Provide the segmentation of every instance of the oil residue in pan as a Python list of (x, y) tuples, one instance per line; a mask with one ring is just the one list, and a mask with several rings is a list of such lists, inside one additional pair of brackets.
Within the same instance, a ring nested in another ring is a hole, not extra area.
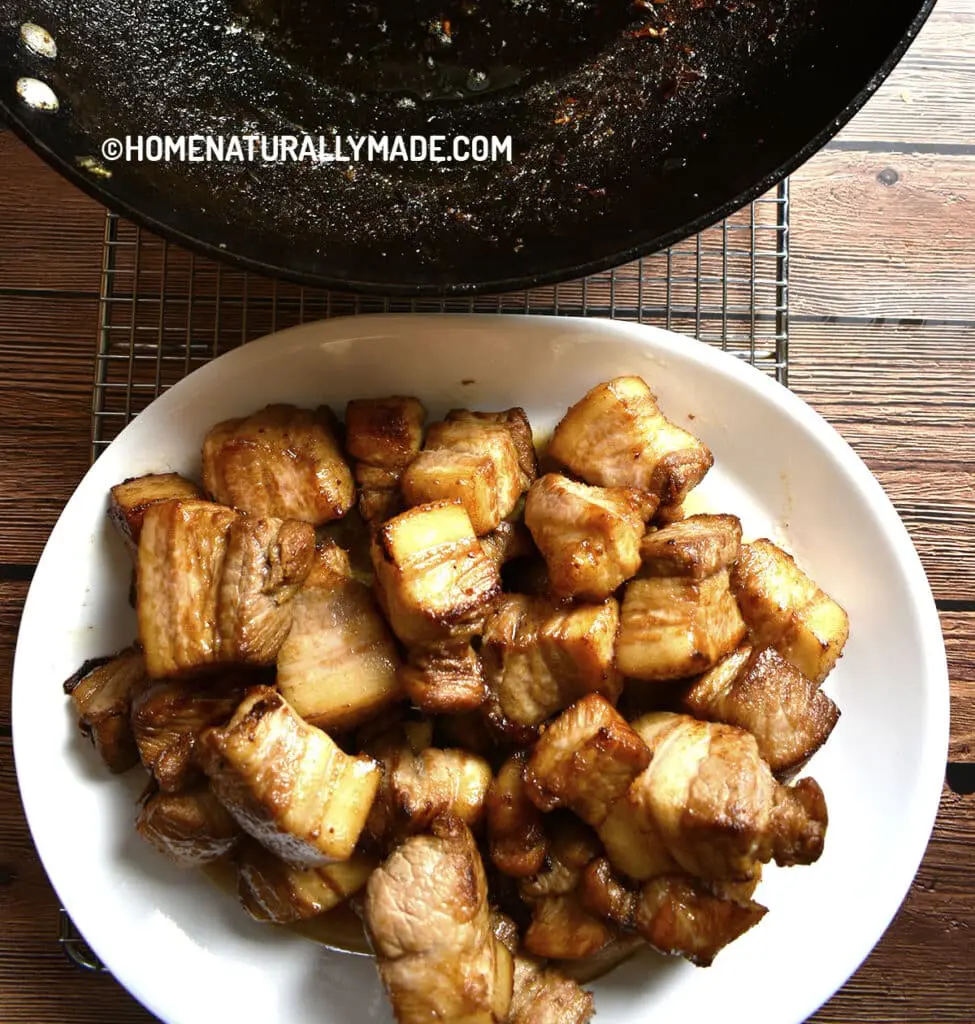
[(342, 4), (323, 3), (319, 0), (233, 0), (242, 24), (261, 33), (268, 48), (317, 76), (351, 89), (369, 93), (398, 92), (413, 94), (424, 100), (459, 100), (559, 77), (590, 63), (617, 39), (634, 18), (635, 8), (626, 0), (410, 0), (355, 0)]

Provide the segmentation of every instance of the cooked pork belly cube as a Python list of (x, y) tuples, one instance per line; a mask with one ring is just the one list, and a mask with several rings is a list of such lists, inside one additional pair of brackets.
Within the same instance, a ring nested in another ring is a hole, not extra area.
[(437, 500), (457, 500), (466, 508), (476, 535), (481, 536), (497, 528), (503, 517), (502, 503), (495, 462), (490, 455), (455, 451), (446, 448), (422, 451), (404, 473), (401, 481), (402, 491), (406, 505), (410, 507)]
[(214, 862), (229, 853), (237, 843), (240, 831), (234, 819), (213, 794), (208, 785), (205, 784), (179, 794), (159, 792), (147, 800), (137, 820), (136, 828), (140, 835), (180, 867), (197, 867)]
[(345, 412), (346, 450), (356, 459), (373, 466), (395, 471), (403, 471), (420, 451), (426, 412), (420, 402), (412, 397), (392, 396), (386, 398), (353, 400), (348, 403)]
[(524, 949), (533, 955), (546, 958), (571, 960), (587, 958), (606, 948), (617, 938), (618, 932), (613, 926), (588, 912), (584, 907), (577, 892), (545, 897), (533, 904), (531, 922), (524, 936)]
[(491, 767), (485, 759), (463, 750), (427, 747), (416, 750), (406, 738), (395, 737), (370, 747), (369, 751), (383, 767), (383, 779), (367, 825), (368, 832), (375, 838), (395, 840), (427, 830), (435, 818), (445, 815), (456, 817), (469, 827), (476, 828), (484, 817), (486, 797), (492, 780)]
[(287, 405), (272, 405), (247, 417), (225, 421), (213, 427), (205, 438), (202, 454), (204, 488), (217, 502), (231, 506), (249, 515), (300, 520), (317, 526), (345, 515), (354, 504), (355, 492), (351, 471), (344, 458), (333, 428), (334, 418), (327, 410), (306, 410)]
[(151, 474), (127, 480), (111, 488), (108, 514), (134, 557), (137, 550), (145, 512), (152, 504), (175, 499), (202, 499), (202, 493), (197, 485), (175, 473), (161, 474)]
[(466, 630), (459, 638), (410, 646), (408, 664), (401, 667), (398, 677), (406, 695), (414, 706), (428, 713), (442, 715), (466, 713), (481, 706), (487, 695), (480, 658), (474, 650)]
[(780, 777), (791, 775), (804, 765), (826, 740), (839, 719), (839, 710), (820, 688), (770, 648), (754, 653), (746, 646), (725, 659), (694, 683), (683, 695), (682, 704), (688, 712), (698, 718), (725, 723), (746, 729), (754, 735), (761, 755), (773, 772)]
[(444, 818), (435, 820), (432, 833), (409, 838), (372, 874), (366, 888), (364, 921), (376, 954), (380, 975), (389, 995), (397, 1024), (427, 1024), (431, 1021), (452, 1021), (468, 1024), (498, 1024), (507, 1020), (512, 994), (512, 964), (510, 951), (493, 934), (484, 869), (470, 830), (456, 819)]
[(599, 604), (567, 606), (549, 599), (510, 594), (501, 596), (485, 623), (480, 652), (489, 693), (486, 711), (495, 730), (517, 742), (531, 742), (541, 722), (588, 693), (600, 693), (614, 703), (622, 688), (622, 679), (614, 666), (614, 647), (619, 621), (619, 607), (613, 598)]
[(628, 929), (633, 927), (637, 906), (637, 893), (621, 882), (614, 872), (610, 861), (605, 857), (597, 857), (588, 864), (582, 873), (578, 888), (580, 900), (585, 909), (596, 916)]
[(373, 548), (373, 559), (381, 601), (396, 635), (407, 644), (439, 640), (452, 633), (452, 625), (471, 621), (480, 621), (500, 587), (498, 568), (486, 555), (472, 528), (468, 515), (459, 503), (437, 502), (415, 507), (391, 520), (380, 530)]
[(514, 958), (513, 996), (507, 1024), (588, 1024), (594, 1013), (594, 1003), (592, 993), (582, 989), (576, 981), (532, 958), (519, 955)]
[(255, 919), (280, 924), (310, 919), (329, 911), (363, 888), (378, 862), (375, 858), (357, 851), (347, 861), (315, 867), (302, 867), (283, 861), (254, 840), (248, 838), (241, 845), (235, 858), (238, 872), (238, 895), (243, 906)]
[(523, 777), (526, 754), (514, 754), (501, 766), (488, 791), (486, 801), (486, 816), (490, 858), (496, 868), (511, 877), (520, 878), (537, 874), (541, 870), (546, 857), (547, 841), (542, 825), (542, 814), (527, 797)]
[(324, 732), (304, 722), (277, 692), (264, 686), (251, 689), (226, 727), (205, 730), (201, 738), (201, 760), (215, 793), (244, 829), (280, 857), (291, 862), (313, 866), (349, 858), (361, 834), (379, 786), (381, 774), (378, 764), (366, 755), (354, 757), (345, 754)]
[(403, 697), (397, 673), (400, 663), (396, 645), (376, 605), (371, 589), (351, 577), (347, 559), (333, 557), (332, 551), (342, 551), (333, 543), (320, 547), (315, 566), (293, 602), (293, 619), (290, 632), (277, 657), (277, 688), (299, 715), (311, 724), (326, 730), (350, 728)]
[(502, 412), (476, 412), (456, 409), (449, 412), (445, 418), (446, 422), (461, 422), (490, 423), (503, 426), (508, 430), (517, 452), (519, 465), (523, 476), (523, 489), (527, 489), (537, 476), (538, 461), (534, 445), (532, 429), (525, 410), (517, 406)]
[(138, 763), (139, 754), (130, 724), (130, 711), (133, 699), (149, 684), (143, 653), (133, 649), (128, 649), (114, 656), (86, 661), (64, 684), (64, 691), (71, 697), (78, 715), (81, 729), (90, 738), (105, 764), (114, 773), (124, 772)]
[(315, 536), (311, 524), (293, 520), (238, 517), (229, 527), (218, 596), (217, 621), (220, 660), (257, 665), (272, 665), (291, 628), (293, 612), (292, 600), (309, 573), (315, 559)]
[(208, 727), (225, 723), (233, 714), (243, 697), (244, 687), (240, 678), (230, 676), (225, 679), (157, 682), (139, 694), (132, 704), (131, 725), (143, 765), (153, 774), (163, 792), (174, 793), (197, 781), (200, 775), (196, 754), (200, 734)]
[(606, 487), (633, 487), (656, 495), (663, 506), (678, 505), (713, 465), (713, 455), (697, 438), (673, 424), (662, 414), (649, 387), (639, 377), (621, 377), (597, 386), (568, 411), (556, 428), (548, 448), (548, 454), (590, 484)]
[(656, 500), (642, 492), (620, 488), (593, 487), (570, 480), (560, 474), (549, 473), (537, 480), (530, 489), (525, 506), (525, 522), (547, 565), (552, 591), (556, 596), (581, 598), (598, 601), (609, 596), (640, 568), (640, 543), (648, 519), (656, 506)]
[(636, 578), (627, 585), (622, 606), (620, 629), (616, 647), (617, 667), (626, 676), (647, 681), (656, 681), (685, 678), (705, 670), (736, 648), (745, 635), (746, 627), (730, 589), (728, 569), (701, 580), (685, 577)]
[(604, 697), (593, 693), (575, 703), (546, 728), (533, 749), (527, 765), (525, 778), (529, 797), (544, 812), (561, 805), (575, 811), (584, 821), (597, 828), (613, 805), (627, 790), (635, 777), (647, 767), (651, 755), (645, 743)]
[(683, 576), (698, 579), (708, 577), (733, 564), (738, 556), (741, 543), (741, 523), (734, 515), (701, 515), (692, 516), (658, 530), (647, 533), (639, 547), (645, 575), (661, 577)]
[(524, 523), (507, 520), (501, 522), (496, 529), (481, 537), (482, 548), (487, 556), (500, 567), (512, 560), (538, 554), (531, 536)]
[(271, 665), (291, 626), (291, 599), (310, 569), (314, 550), (314, 531), (308, 523), (243, 517), (222, 506), (200, 501), (173, 501), (152, 506), (145, 514), (137, 563), (137, 605), (140, 635), (150, 676), (158, 678), (187, 673), (222, 662)]
[(638, 881), (681, 870), (669, 850), (654, 819), (638, 801), (646, 772), (638, 776), (627, 792), (615, 802), (598, 828), (598, 834), (613, 868)]
[(662, 953), (682, 956), (699, 966), (709, 966), (718, 952), (760, 921), (766, 912), (766, 908), (751, 900), (741, 902), (715, 895), (703, 882), (684, 876), (664, 876), (644, 883), (640, 892), (635, 919), (636, 929), (652, 946)]
[[(521, 470), (517, 449), (510, 433), (505, 426), (492, 422), (470, 419), (447, 421), (432, 424), (428, 430), (424, 449), (430, 451), (445, 449), (455, 452), (488, 457), (493, 464), (499, 519), (507, 517), (514, 509), (518, 499), (527, 488), (529, 482)], [(426, 501), (434, 500), (432, 494)]]
[[(750, 880), (771, 858), (781, 865), (815, 862), (822, 852), (827, 823), (826, 805), (820, 787), (809, 777), (790, 788), (779, 784), (759, 754), (757, 742), (751, 734), (732, 726), (698, 721), (688, 716), (661, 712), (642, 716), (632, 726), (653, 752), (649, 767), (631, 785), (627, 798), (654, 831), (682, 872), (710, 880)], [(607, 844), (607, 855), (618, 869), (627, 870), (614, 861), (614, 850)]]
[(389, 470), (358, 462), (355, 468), (355, 478), (359, 488), (359, 511), (363, 520), (374, 528), (403, 511), (404, 506), (400, 489), (401, 471)]
[(547, 839), (546, 854), (542, 868), (536, 873), (520, 880), (518, 890), (523, 900), (528, 903), (550, 896), (564, 895), (574, 891), (579, 887), (583, 872), (590, 862), (603, 851), (595, 833), (575, 816), (569, 812), (558, 812), (545, 818), (545, 831)]
[(829, 674), (841, 654), (849, 633), (847, 613), (796, 565), (794, 558), (765, 538), (743, 546), (731, 578), (731, 584), (756, 647), (774, 646), (783, 657), (814, 682), (819, 683)]
[(144, 650), (149, 675), (154, 678), (190, 672), (215, 662), (219, 659), (217, 616), (218, 598), (230, 524), (237, 518), (237, 513), (223, 506), (203, 501), (172, 501), (151, 506), (146, 512), (140, 537), (137, 565), (137, 606), (140, 639)]

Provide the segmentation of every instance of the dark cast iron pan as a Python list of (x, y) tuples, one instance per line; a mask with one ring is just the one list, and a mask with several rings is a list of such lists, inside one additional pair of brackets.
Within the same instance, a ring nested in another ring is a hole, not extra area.
[[(588, 274), (659, 249), (697, 231), (761, 193), (815, 151), (853, 115), (898, 61), (932, 9), (934, 0), (665, 0), (367, 0), (0, 0), (0, 108), (14, 129), (59, 170), (102, 202), (184, 245), (272, 274), (315, 285), (386, 294), (454, 294), (522, 288)], [(233, 164), (97, 163), (100, 144), (109, 135), (249, 134), (512, 135), (514, 160), (484, 164)], [(59, 98), (57, 112), (36, 111), (17, 97), (16, 82), (24, 77), (45, 81)], [(47, 28), (58, 45), (53, 60), (23, 45), (20, 28), (25, 21)]]

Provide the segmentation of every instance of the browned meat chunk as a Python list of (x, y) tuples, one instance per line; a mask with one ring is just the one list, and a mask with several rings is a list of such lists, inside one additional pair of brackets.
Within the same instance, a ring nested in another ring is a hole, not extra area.
[(425, 448), (404, 473), (402, 483), (404, 499), (411, 506), (440, 501), (459, 501), (466, 510), (476, 534), (483, 535), (495, 529), (511, 512), (527, 484), (519, 464), (518, 452), (507, 427), (493, 422), (473, 419), (434, 423), (428, 430)]
[[(398, 735), (394, 733), (369, 747), (369, 751), (383, 767), (383, 779), (367, 827), (371, 835), (378, 839), (394, 840), (427, 830), (435, 818), (450, 814), (472, 828), (479, 825), (484, 815), (485, 802), (492, 777), (490, 765), (482, 758), (460, 749), (440, 749), (429, 746), (428, 736)], [(410, 738), (420, 741), (415, 747)]]
[(650, 492), (659, 498), (662, 506), (679, 505), (690, 490), (699, 483), (714, 462), (711, 452), (697, 439), (665, 418), (646, 382), (638, 377), (621, 377), (599, 385), (568, 410), (556, 429), (547, 453), (588, 483), (604, 487), (630, 487)]
[(482, 548), (487, 556), (500, 567), (513, 559), (530, 556), (537, 553), (530, 534), (523, 523), (507, 520), (500, 523), (496, 529), (481, 537)]
[(634, 922), (637, 930), (653, 947), (663, 953), (682, 956), (699, 966), (709, 966), (718, 952), (760, 921), (767, 911), (765, 907), (751, 900), (740, 902), (717, 895), (702, 882), (682, 876), (664, 876), (645, 883), (640, 890)]
[(64, 691), (70, 695), (79, 717), (79, 723), (83, 732), (90, 737), (96, 749), (112, 773), (124, 772), (138, 763), (139, 754), (130, 724), (130, 711), (133, 700), (149, 683), (142, 653), (133, 649), (128, 649), (115, 656), (87, 661), (64, 684)]
[(580, 900), (585, 909), (596, 916), (615, 923), (624, 928), (633, 928), (635, 919), (637, 906), (637, 894), (631, 889), (626, 887), (616, 876), (607, 857), (597, 857), (590, 862), (582, 873), (579, 884), (579, 892)]
[(487, 883), (476, 845), (467, 827), (453, 819), (437, 819), (432, 834), (408, 838), (370, 878), (366, 888), (365, 921), (377, 958), (380, 974), (389, 995), (397, 1024), (427, 1024), (431, 1021), (462, 1021), (466, 1024), (499, 1024), (508, 1018), (512, 989), (512, 965), (510, 952), (493, 934), (487, 899)]
[(702, 515), (692, 516), (658, 530), (647, 533), (641, 542), (640, 551), (645, 575), (664, 577), (689, 577), (695, 579), (704, 579), (733, 564), (738, 556), (741, 543), (741, 524), (737, 517), (730, 515)]
[(221, 662), (271, 665), (290, 628), (292, 611), (290, 602), (312, 565), (315, 533), (310, 525), (293, 521), (245, 518), (222, 506), (196, 501), (174, 501), (150, 506), (144, 518), (137, 565), (139, 631), (150, 676), (157, 678), (186, 674)]
[(728, 569), (724, 569), (699, 581), (688, 576), (638, 578), (627, 584), (621, 611), (621, 623), (616, 648), (617, 666), (625, 676), (648, 681), (657, 681), (684, 678), (705, 670), (736, 648), (745, 635), (746, 627), (730, 589)]
[(533, 875), (520, 880), (518, 888), (520, 895), (528, 903), (551, 896), (565, 895), (578, 889), (585, 868), (601, 853), (602, 849), (598, 839), (591, 829), (569, 812), (559, 812), (545, 818), (545, 829), (547, 840), (546, 855), (541, 869)]
[(447, 422), (476, 422), (496, 424), (503, 426), (508, 430), (517, 452), (519, 466), (522, 473), (522, 488), (527, 489), (536, 478), (538, 465), (531, 425), (523, 408), (515, 407), (502, 412), (474, 412), (459, 409), (451, 410), (445, 418)]
[(605, 698), (592, 694), (578, 701), (564, 712), (544, 731), (531, 753), (526, 770), (527, 793), (539, 808), (546, 811), (561, 805), (571, 809), (597, 829), (614, 803), (626, 793), (634, 778), (646, 768), (651, 756), (647, 745)]
[(508, 1024), (588, 1024), (595, 1012), (592, 993), (582, 989), (577, 982), (567, 977), (559, 971), (529, 957), (516, 956), (514, 960), (514, 973), (513, 994)]
[(229, 420), (212, 427), (205, 440), (202, 452), (203, 480), (206, 491), (217, 501), (254, 516), (293, 519), (319, 525), (345, 515), (354, 504), (355, 490), (351, 472), (345, 461), (333, 428), (334, 418), (328, 410), (313, 411), (286, 405), (272, 405), (245, 418)]
[(145, 511), (154, 504), (175, 499), (202, 499), (202, 493), (197, 485), (175, 473), (151, 474), (127, 480), (111, 488), (108, 514), (134, 557), (137, 550)]
[(356, 459), (355, 478), (361, 489), (359, 503), (361, 515), (367, 523), (378, 525), (402, 510), (399, 484), (402, 474), (421, 449), (425, 410), (415, 398), (394, 396), (388, 398), (357, 400), (349, 402), (346, 409), (346, 449)]
[(822, 683), (841, 655), (849, 634), (847, 613), (797, 566), (793, 557), (766, 539), (743, 546), (731, 578), (731, 585), (756, 647), (773, 646), (788, 661), (813, 682)]
[(531, 922), (524, 936), (524, 949), (535, 956), (553, 959), (575, 960), (590, 957), (609, 946), (618, 936), (618, 930), (587, 911), (582, 904), (578, 892), (544, 897), (533, 903)]
[(147, 800), (137, 820), (136, 829), (142, 837), (180, 867), (197, 867), (216, 861), (230, 852), (237, 842), (240, 832), (234, 819), (213, 794), (207, 784), (176, 794), (159, 792)]
[(569, 606), (552, 600), (512, 594), (501, 596), (485, 623), (480, 654), (489, 695), (485, 709), (494, 729), (518, 742), (531, 742), (541, 722), (588, 693), (600, 693), (614, 703), (622, 688), (622, 679), (614, 665), (614, 648), (619, 620), (618, 603), (612, 598), (598, 605), (588, 604)]
[(409, 697), (419, 708), (436, 713), (469, 711), (482, 703), (486, 694), (480, 662), (470, 645), (500, 587), (498, 565), (487, 557), (471, 526), (468, 515), (460, 504), (441, 502), (415, 507), (383, 525), (372, 546), (378, 596), (395, 634), (408, 647), (408, 663), (399, 676)]
[(645, 492), (630, 489), (593, 487), (573, 481), (559, 474), (549, 473), (535, 482), (528, 494), (525, 507), (525, 522), (545, 560), (553, 593), (558, 596), (600, 601), (609, 596), (640, 568), (640, 544), (647, 520), (656, 508), (656, 499)]
[(486, 802), (488, 839), (491, 861), (500, 871), (512, 877), (520, 878), (539, 873), (545, 859), (547, 845), (540, 812), (526, 795), (523, 778), (525, 754), (511, 756), (500, 768), (489, 789)]
[[(649, 766), (630, 786), (623, 805), (635, 827), (628, 834), (622, 828), (610, 835), (605, 828), (599, 830), (610, 860), (617, 869), (638, 878), (653, 876), (635, 870), (632, 863), (640, 847), (649, 843), (654, 857), (663, 849), (680, 871), (708, 880), (748, 880), (756, 877), (762, 864), (773, 859), (781, 865), (811, 863), (821, 855), (827, 824), (826, 806), (819, 786), (811, 779), (805, 779), (792, 788), (778, 784), (761, 758), (753, 735), (728, 725), (700, 722), (688, 716), (661, 712), (645, 715), (632, 725), (653, 753)], [(609, 823), (621, 825), (612, 814)]]
[(244, 688), (239, 678), (229, 677), (225, 679), (199, 681), (164, 681), (153, 684), (137, 696), (132, 705), (131, 724), (143, 765), (151, 772), (164, 792), (175, 793), (198, 781), (200, 774), (196, 759), (199, 736), (205, 728), (226, 722), (233, 714), (243, 696)]
[(839, 718), (839, 709), (823, 691), (771, 648), (755, 652), (746, 646), (728, 657), (699, 679), (686, 691), (682, 699), (683, 707), (695, 717), (745, 728), (755, 736), (761, 756), (778, 777), (791, 775), (800, 769), (828, 738)]
[(347, 756), (325, 733), (304, 722), (277, 692), (264, 686), (251, 689), (226, 727), (206, 730), (201, 737), (201, 760), (215, 793), (244, 829), (280, 857), (291, 862), (313, 866), (349, 858), (361, 834), (380, 784), (380, 768), (369, 756)]
[(299, 715), (312, 724), (326, 730), (351, 728), (401, 698), (402, 692), (397, 672), (401, 662), (393, 639), (377, 607), (370, 588), (352, 578), (347, 559), (335, 544), (327, 543), (318, 550), (315, 566), (294, 600), (291, 630), (277, 657), (277, 684), (281, 693)]
[(346, 861), (315, 867), (301, 867), (281, 860), (256, 841), (248, 838), (242, 844), (236, 856), (238, 876), (238, 894), (243, 906), (255, 919), (280, 924), (290, 923), (315, 917), (329, 911), (363, 888), (377, 863), (375, 858), (356, 852)]

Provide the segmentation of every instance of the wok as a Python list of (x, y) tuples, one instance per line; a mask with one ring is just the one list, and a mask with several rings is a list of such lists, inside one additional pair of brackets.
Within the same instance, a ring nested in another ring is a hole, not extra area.
[[(454, 294), (522, 288), (588, 274), (656, 250), (698, 231), (767, 189), (827, 141), (860, 107), (901, 57), (933, 6), (934, 0), (567, 0), (30, 0), (0, 0), (0, 108), (13, 128), (62, 173), (108, 206), (183, 244), (259, 271), (314, 285), (385, 294)], [(511, 137), (511, 158), (488, 162), (106, 162), (99, 149), (108, 136), (249, 135)], [(55, 111), (33, 107), (17, 93), (25, 78), (46, 83), (58, 99)], [(56, 56), (24, 41), (25, 22), (47, 29), (56, 44)]]

